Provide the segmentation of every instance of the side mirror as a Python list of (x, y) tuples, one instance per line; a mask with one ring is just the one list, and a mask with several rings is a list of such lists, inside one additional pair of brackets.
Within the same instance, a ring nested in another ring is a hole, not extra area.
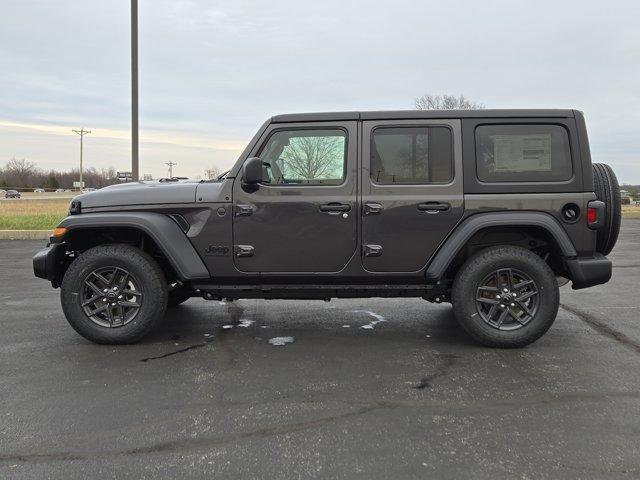
[(243, 183), (246, 185), (255, 186), (263, 180), (263, 167), (262, 160), (258, 157), (251, 157), (246, 160), (243, 166)]

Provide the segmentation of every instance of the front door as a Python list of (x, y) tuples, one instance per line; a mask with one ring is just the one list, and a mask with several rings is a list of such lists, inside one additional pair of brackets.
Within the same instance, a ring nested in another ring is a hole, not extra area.
[(272, 273), (285, 272), (311, 273), (316, 272), (339, 272), (358, 250), (357, 233), (358, 214), (357, 195), (357, 122), (348, 122), (329, 122), (271, 125), (252, 154), (261, 158), (264, 172), (263, 182), (253, 189), (243, 185), (241, 171), (233, 186), (234, 215), (233, 219), (234, 263), (240, 271)]
[(369, 121), (363, 122), (363, 166), (361, 175), (362, 193), (362, 260), (365, 269), (372, 272), (415, 272), (421, 270), (463, 214), (463, 193), (461, 147), (461, 126), (459, 120), (444, 119), (440, 120)]

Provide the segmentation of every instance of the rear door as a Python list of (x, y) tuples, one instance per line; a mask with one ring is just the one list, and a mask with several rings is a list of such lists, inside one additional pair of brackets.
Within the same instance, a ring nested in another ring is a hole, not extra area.
[(456, 119), (437, 120), (363, 121), (363, 147), (361, 180), (362, 190), (362, 261), (365, 269), (372, 272), (414, 272), (422, 269), (440, 244), (460, 219), (464, 210), (461, 147), (461, 122)]

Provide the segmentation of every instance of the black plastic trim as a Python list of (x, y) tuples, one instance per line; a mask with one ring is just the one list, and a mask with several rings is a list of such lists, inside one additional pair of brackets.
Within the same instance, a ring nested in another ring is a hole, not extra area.
[(151, 237), (167, 258), (181, 280), (186, 280), (210, 278), (210, 274), (205, 265), (184, 233), (175, 221), (168, 216), (152, 212), (106, 212), (102, 213), (86, 214), (67, 217), (58, 226), (66, 228), (71, 232), (82, 229), (91, 228), (103, 228), (126, 227), (140, 230)]
[(35, 277), (46, 279), (55, 282), (56, 280), (56, 268), (61, 257), (65, 253), (66, 247), (64, 243), (56, 243), (54, 244), (50, 244), (45, 248), (36, 253), (33, 258), (33, 267)]
[(523, 212), (498, 212), (477, 214), (468, 218), (459, 225), (439, 249), (425, 273), (427, 281), (439, 280), (444, 274), (453, 259), (475, 233), (484, 228), (494, 226), (533, 226), (543, 228), (551, 234), (560, 247), (562, 255), (567, 258), (576, 257), (577, 253), (573, 244), (567, 234), (557, 220), (548, 214), (539, 212)]
[(610, 280), (612, 273), (612, 262), (606, 257), (597, 253), (591, 258), (578, 258), (566, 260), (567, 266), (569, 270), (573, 289), (580, 289), (587, 288), (592, 286), (606, 283)]

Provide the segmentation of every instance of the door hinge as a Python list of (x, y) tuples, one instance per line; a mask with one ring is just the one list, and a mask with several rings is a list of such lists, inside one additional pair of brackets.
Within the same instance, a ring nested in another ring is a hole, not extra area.
[(253, 214), (253, 208), (251, 205), (241, 204), (237, 204), (235, 207), (235, 215), (236, 217), (241, 216), (249, 216)]
[(381, 204), (379, 203), (372, 202), (368, 202), (363, 205), (363, 214), (366, 215), (372, 215), (379, 214), (382, 212), (383, 208)]
[(250, 245), (235, 245), (234, 248), (234, 253), (236, 257), (252, 257), (254, 254), (254, 247)]
[(363, 245), (363, 253), (365, 257), (374, 257), (381, 256), (383, 252), (383, 250), (382, 246), (373, 244), (367, 244)]

